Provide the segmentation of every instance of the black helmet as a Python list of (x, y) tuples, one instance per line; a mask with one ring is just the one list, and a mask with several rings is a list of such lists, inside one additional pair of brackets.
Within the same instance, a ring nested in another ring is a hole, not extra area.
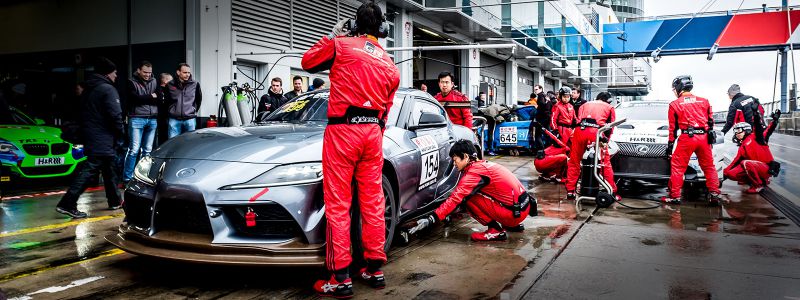
[(672, 88), (676, 90), (675, 91), (679, 93), (683, 91), (691, 91), (693, 87), (693, 82), (691, 76), (687, 75), (680, 75), (674, 79), (672, 83)]
[(566, 86), (562, 86), (559, 90), (558, 94), (559, 98), (564, 95), (568, 95), (571, 94), (572, 90), (570, 87)]

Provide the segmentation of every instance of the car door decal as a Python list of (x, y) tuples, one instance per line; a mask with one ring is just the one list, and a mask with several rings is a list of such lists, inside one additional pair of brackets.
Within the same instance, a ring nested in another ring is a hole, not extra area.
[(436, 179), (439, 172), (439, 148), (435, 139), (429, 135), (424, 135), (416, 138), (412, 138), (412, 140), (421, 153), (420, 160), (421, 164), (419, 191), (431, 185), (436, 182)]

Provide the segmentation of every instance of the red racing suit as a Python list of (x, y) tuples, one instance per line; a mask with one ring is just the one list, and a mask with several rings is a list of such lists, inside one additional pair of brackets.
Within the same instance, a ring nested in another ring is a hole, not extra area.
[[(698, 162), (706, 178), (706, 185), (710, 193), (719, 193), (719, 181), (707, 135), (707, 130), (713, 130), (713, 114), (711, 106), (707, 99), (695, 96), (687, 92), (669, 104), (668, 112), (669, 130), (669, 143), (675, 143), (678, 129), (683, 132), (677, 140), (671, 160), (671, 174), (669, 182), (669, 192), (671, 198), (680, 198), (682, 188), (684, 181), (684, 175), (691, 157), (693, 153), (697, 155)], [(704, 131), (700, 133), (695, 133), (690, 137), (686, 130), (690, 127)]]
[(576, 113), (572, 104), (570, 103), (564, 103), (560, 100), (552, 107), (552, 112), (550, 128), (558, 131), (562, 142), (568, 146), (570, 146), (569, 140), (570, 141), (573, 131), (572, 126), (574, 121), (577, 121), (576, 117)]
[(741, 144), (735, 157), (730, 165), (724, 169), (723, 173), (725, 177), (756, 187), (762, 187), (769, 184), (769, 163), (775, 160), (770, 150), (769, 146), (757, 143), (755, 139), (755, 133), (752, 133), (745, 137)]
[(447, 95), (443, 96), (441, 92), (433, 97), (444, 106), (448, 116), (453, 124), (460, 125), (471, 129), (473, 125), (473, 117), (471, 109), (471, 102), (467, 97), (458, 91), (452, 90)]
[(544, 150), (544, 158), (534, 160), (534, 165), (536, 169), (542, 177), (547, 177), (556, 176), (560, 178), (566, 178), (567, 170), (567, 162), (568, 154), (567, 148), (562, 147), (550, 146)]
[[(598, 129), (607, 124), (615, 121), (615, 111), (612, 106), (604, 101), (598, 100), (594, 100), (581, 105), (578, 115), (580, 122), (579, 127), (574, 130), (570, 154), (570, 159), (568, 163), (566, 187), (567, 192), (575, 192), (577, 186), (577, 182), (581, 171), (580, 163), (587, 148), (595, 143)], [(610, 157), (607, 148), (602, 148), (599, 160), (602, 165), (601, 174), (613, 189), (613, 193), (617, 193), (617, 189), (614, 179), (614, 174), (611, 165)], [(606, 137), (610, 139), (611, 130)]]
[(515, 218), (510, 208), (520, 197), (523, 193), (527, 193), (526, 189), (510, 170), (498, 164), (487, 161), (480, 160), (472, 162), (464, 169), (463, 174), (456, 187), (448, 199), (440, 206), (434, 212), (440, 221), (448, 215), (461, 203), (466, 201), (466, 206), (471, 216), (483, 225), (496, 221), (506, 227), (513, 227), (519, 225), (527, 216), (532, 203), (522, 208), (520, 216)]
[(331, 271), (340, 270), (349, 266), (352, 261), (350, 235), (351, 222), (350, 211), (353, 197), (352, 184), (355, 180), (358, 193), (357, 197), (361, 213), (364, 256), (367, 260), (386, 261), (384, 250), (385, 238), (385, 201), (382, 190), (382, 176), (383, 154), (382, 150), (383, 132), (380, 123), (384, 124), (399, 84), (399, 71), (389, 56), (373, 36), (337, 37), (332, 40), (324, 37), (305, 53), (302, 59), (302, 67), (312, 73), (330, 69), (330, 93), (327, 113), (329, 121), (324, 133), (322, 163), (325, 212), (327, 221), (326, 267)]

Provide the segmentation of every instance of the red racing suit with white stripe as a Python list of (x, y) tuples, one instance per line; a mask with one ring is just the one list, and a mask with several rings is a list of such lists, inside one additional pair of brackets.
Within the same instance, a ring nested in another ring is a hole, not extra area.
[[(577, 182), (581, 171), (580, 164), (587, 147), (595, 143), (598, 129), (606, 124), (614, 122), (616, 117), (614, 108), (609, 104), (601, 100), (594, 100), (581, 105), (577, 118), (581, 122), (573, 133), (570, 149), (570, 157), (568, 164), (566, 187), (566, 192), (575, 192), (577, 186)], [(615, 194), (617, 190), (614, 180), (614, 175), (608, 151), (604, 148), (601, 152), (600, 161), (602, 165), (602, 175), (612, 188)], [(607, 138), (609, 138), (613, 130), (607, 132)], [(584, 126), (581, 124), (587, 124), (591, 126)]]
[(570, 146), (570, 141), (573, 131), (573, 124), (577, 121), (574, 106), (570, 103), (564, 103), (560, 100), (552, 107), (552, 112), (550, 128), (558, 131), (561, 140), (565, 145)]
[[(714, 164), (711, 146), (708, 141), (707, 132), (713, 129), (713, 114), (711, 106), (708, 100), (694, 95), (688, 92), (684, 92), (669, 104), (668, 112), (669, 130), (669, 143), (674, 143), (675, 148), (671, 160), (671, 174), (669, 182), (669, 192), (671, 198), (680, 198), (682, 187), (684, 183), (684, 175), (692, 154), (696, 154), (700, 166), (706, 178), (706, 185), (710, 193), (719, 193), (719, 180)], [(687, 133), (690, 127), (703, 132), (695, 133), (691, 136)], [(682, 135), (676, 139), (678, 128), (682, 131)]]
[(447, 95), (443, 95), (440, 91), (434, 98), (444, 106), (448, 116), (453, 124), (460, 125), (472, 129), (473, 117), (471, 109), (471, 102), (467, 97), (458, 91), (452, 90)]
[(766, 186), (769, 182), (769, 163), (775, 160), (768, 145), (763, 145), (758, 143), (755, 138), (755, 133), (751, 133), (743, 139), (736, 156), (730, 165), (724, 169), (723, 173), (725, 177), (757, 187)]
[(456, 187), (448, 199), (434, 211), (437, 219), (442, 220), (454, 210), (461, 202), (466, 202), (466, 206), (470, 215), (483, 225), (496, 221), (505, 227), (513, 227), (518, 225), (524, 220), (532, 206), (530, 202), (521, 210), (520, 216), (515, 217), (510, 207), (519, 200), (523, 193), (527, 193), (526, 189), (511, 171), (500, 165), (489, 161), (480, 160), (469, 163), (465, 169)]
[(374, 36), (365, 36), (328, 38), (324, 37), (305, 53), (302, 59), (302, 68), (313, 73), (329, 69), (331, 86), (327, 113), (329, 121), (324, 133), (322, 162), (325, 211), (327, 222), (326, 267), (332, 271), (344, 269), (352, 263), (350, 233), (351, 224), (350, 211), (353, 197), (352, 182), (356, 183), (362, 223), (362, 237), (365, 259), (386, 262), (384, 250), (385, 238), (385, 201), (382, 190), (382, 177), (383, 155), (382, 148), (383, 128), (396, 91), (399, 85), (399, 70)]

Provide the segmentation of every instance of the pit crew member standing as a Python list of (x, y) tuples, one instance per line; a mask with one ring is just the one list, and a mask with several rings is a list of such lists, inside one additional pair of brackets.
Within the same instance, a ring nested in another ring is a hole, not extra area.
[(378, 42), (378, 37), (385, 38), (388, 32), (381, 9), (372, 1), (358, 7), (351, 37), (349, 30), (345, 28), (347, 20), (340, 21), (329, 36), (323, 38), (304, 54), (301, 64), (305, 70), (314, 73), (329, 69), (331, 86), (327, 113), (329, 121), (324, 133), (322, 162), (323, 168), (324, 199), (327, 222), (326, 266), (331, 273), (331, 277), (316, 282), (313, 287), (320, 295), (341, 298), (349, 298), (353, 296), (351, 280), (349, 276), (349, 266), (352, 261), (350, 235), (351, 223), (350, 212), (352, 197), (352, 183), (356, 181), (362, 224), (362, 237), (367, 267), (360, 270), (360, 274), (373, 288), (383, 288), (385, 284), (381, 266), (387, 261), (384, 250), (385, 236), (385, 223), (384, 219), (385, 201), (382, 190), (382, 175), (383, 155), (382, 150), (383, 128), (396, 91), (399, 85), (399, 72), (392, 60)]
[[(684, 176), (692, 153), (696, 154), (700, 166), (706, 178), (706, 183), (709, 193), (709, 204), (718, 205), (721, 201), (718, 176), (714, 164), (711, 147), (715, 139), (713, 128), (714, 121), (712, 109), (708, 100), (690, 93), (693, 87), (693, 82), (690, 76), (683, 75), (675, 78), (672, 83), (673, 92), (678, 98), (671, 102), (668, 109), (669, 135), (667, 153), (671, 153), (671, 176), (669, 182), (669, 195), (662, 198), (664, 203), (681, 204), (681, 192), (684, 181)], [(680, 128), (682, 134), (677, 138), (677, 132)], [(677, 139), (677, 146), (674, 145)]]
[(501, 165), (483, 160), (478, 160), (477, 151), (471, 142), (466, 140), (460, 140), (453, 145), (449, 153), (455, 166), (463, 173), (457, 185), (449, 198), (438, 207), (432, 215), (417, 221), (417, 225), (408, 231), (412, 233), (436, 223), (443, 219), (455, 210), (458, 205), (464, 203), (470, 215), (481, 224), (489, 227), (486, 231), (472, 233), (471, 237), (472, 241), (499, 241), (507, 239), (506, 229), (513, 231), (521, 231), (525, 229), (521, 224), (529, 214), (535, 216), (537, 212), (535, 199), (530, 196), (523, 185), (511, 171)]
[(439, 85), (441, 92), (433, 97), (444, 106), (448, 116), (453, 124), (460, 125), (472, 129), (473, 117), (471, 110), (471, 102), (465, 95), (453, 89), (454, 85), (454, 76), (449, 72), (443, 72), (438, 75)]
[(573, 131), (573, 126), (577, 123), (575, 108), (570, 102), (571, 89), (565, 86), (560, 88), (558, 95), (558, 100), (552, 109), (552, 113), (550, 127), (553, 132), (558, 133), (562, 142), (568, 146), (570, 146), (569, 142)]
[[(567, 179), (566, 184), (567, 198), (573, 201), (576, 197), (575, 191), (577, 186), (577, 182), (581, 172), (580, 163), (586, 150), (590, 145), (595, 143), (598, 129), (606, 124), (614, 122), (616, 117), (614, 108), (608, 103), (610, 99), (610, 94), (606, 92), (599, 93), (595, 101), (587, 102), (580, 107), (577, 118), (580, 120), (578, 126), (573, 133), (572, 142), (570, 146), (570, 158), (568, 162)], [(616, 195), (617, 189), (614, 180), (614, 175), (611, 165), (610, 156), (605, 145), (601, 151), (602, 173), (604, 178), (613, 189), (612, 193), (619, 199), (619, 195)], [(613, 130), (606, 132), (605, 136), (601, 138), (601, 143), (607, 143)]]

